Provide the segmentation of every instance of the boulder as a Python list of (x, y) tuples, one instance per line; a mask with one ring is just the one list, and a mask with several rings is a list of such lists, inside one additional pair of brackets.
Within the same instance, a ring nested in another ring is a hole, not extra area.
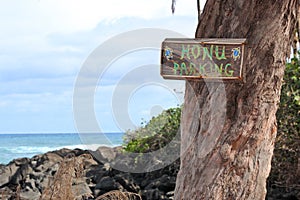
[(114, 178), (117, 182), (121, 184), (124, 189), (129, 192), (138, 193), (140, 192), (140, 187), (136, 184), (135, 183), (131, 176), (128, 174), (119, 174), (114, 177)]
[(12, 175), (12, 173), (10, 171), (8, 166), (1, 166), (0, 169), (0, 187), (2, 187), (8, 184), (10, 180), (10, 178)]
[(159, 190), (164, 192), (167, 193), (167, 192), (175, 190), (176, 183), (176, 179), (175, 177), (171, 177), (167, 175), (164, 175), (156, 181), (156, 183), (158, 187)]
[(105, 177), (104, 177), (99, 181), (100, 182), (96, 184), (95, 189), (103, 190), (105, 191), (109, 191), (123, 189), (123, 188), (120, 184), (116, 182), (114, 178), (107, 176)]
[(86, 177), (92, 180), (92, 182), (96, 183), (100, 182), (101, 179), (106, 176), (109, 176), (109, 171), (105, 170), (103, 166), (104, 165), (98, 165), (100, 166), (96, 166), (89, 168), (91, 169), (87, 169), (86, 173)]
[(53, 167), (54, 165), (59, 163), (62, 162), (63, 159), (64, 158), (59, 155), (55, 153), (51, 152), (32, 158), (35, 159), (33, 160), (37, 162), (35, 168), (33, 169), (37, 172), (42, 172), (53, 169)]
[(94, 166), (97, 166), (98, 164), (89, 153), (83, 153), (85, 154), (80, 154), (81, 159), (82, 157), (82, 162), (84, 163), (82, 163), (85, 169), (88, 169)]
[(9, 163), (13, 163), (17, 166), (26, 165), (30, 162), (30, 159), (26, 158), (17, 158), (19, 159), (15, 159)]
[(8, 184), (12, 184), (15, 185), (19, 184), (19, 182), (25, 178), (27, 173), (28, 172), (32, 169), (28, 167), (28, 162), (22, 165), (21, 161), (25, 161), (21, 159), (19, 159), (11, 161), (8, 165), (5, 166), (1, 166), (0, 173), (0, 188)]
[(72, 191), (73, 193), (77, 200), (78, 199), (82, 199), (82, 197), (92, 197), (92, 193), (93, 193), (89, 187), (85, 182), (81, 182), (76, 185), (72, 185)]
[(95, 151), (92, 152), (92, 154), (95, 160), (97, 160), (99, 162), (106, 163), (104, 162), (109, 162), (113, 161), (116, 157), (117, 153), (116, 149), (109, 147), (101, 146), (103, 147), (100, 147)]
[(151, 200), (166, 200), (169, 198), (165, 195), (164, 194), (164, 193), (160, 191), (157, 188), (155, 189), (146, 190), (142, 191), (142, 199)]
[(35, 200), (39, 199), (41, 194), (37, 191), (29, 190), (31, 189), (26, 188), (25, 190), (20, 192), (20, 196), (21, 198), (19, 199), (26, 200)]
[(62, 149), (50, 152), (47, 154), (52, 154), (52, 153), (57, 155), (63, 158), (66, 157), (71, 158), (69, 157), (74, 157), (75, 155), (75, 151), (70, 149), (64, 148), (62, 148)]
[(32, 168), (30, 166), (28, 162), (26, 164), (20, 165), (20, 166), (17, 170), (13, 175), (10, 180), (10, 184), (17, 185), (21, 183), (22, 182), (24, 182), (28, 174), (30, 174), (32, 172)]

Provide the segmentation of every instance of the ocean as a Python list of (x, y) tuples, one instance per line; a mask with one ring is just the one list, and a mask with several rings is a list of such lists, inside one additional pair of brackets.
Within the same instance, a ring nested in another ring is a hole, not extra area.
[(46, 152), (60, 149), (65, 148), (73, 149), (78, 148), (83, 149), (96, 150), (100, 146), (120, 146), (123, 141), (123, 133), (88, 134), (64, 133), (47, 134), (0, 134), (0, 164), (7, 164), (13, 159), (26, 157), (30, 158), (38, 154), (46, 153)]

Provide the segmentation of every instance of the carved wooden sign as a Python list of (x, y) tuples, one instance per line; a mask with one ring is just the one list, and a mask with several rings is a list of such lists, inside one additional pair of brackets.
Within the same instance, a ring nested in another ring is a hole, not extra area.
[(243, 80), (243, 68), (242, 70), (243, 62), (244, 47), (246, 39), (165, 39), (162, 44), (161, 55), (161, 75), (167, 79), (219, 79), (236, 80), (234, 79)]

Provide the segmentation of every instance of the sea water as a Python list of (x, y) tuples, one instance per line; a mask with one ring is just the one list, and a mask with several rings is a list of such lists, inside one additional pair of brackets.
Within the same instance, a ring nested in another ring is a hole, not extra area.
[(0, 164), (5, 164), (9, 163), (13, 159), (26, 157), (30, 158), (35, 155), (45, 153), (49, 151), (58, 150), (64, 148), (74, 149), (76, 148), (92, 150), (96, 150), (100, 146), (108, 146), (112, 147), (121, 145), (123, 140), (123, 133), (116, 133), (94, 134), (89, 134), (63, 133), (57, 133), (53, 134), (0, 134)]

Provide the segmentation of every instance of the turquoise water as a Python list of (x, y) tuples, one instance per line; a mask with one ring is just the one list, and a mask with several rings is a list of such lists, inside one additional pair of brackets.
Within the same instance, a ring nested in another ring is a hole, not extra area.
[(118, 146), (122, 144), (123, 133), (116, 133), (94, 134), (87, 134), (63, 133), (58, 133), (54, 134), (0, 134), (0, 163), (5, 164), (9, 163), (12, 159), (26, 157), (30, 158), (35, 155), (48, 152), (49, 151), (57, 150), (62, 148), (66, 148), (73, 149), (77, 148), (93, 150), (97, 149), (100, 146)]

